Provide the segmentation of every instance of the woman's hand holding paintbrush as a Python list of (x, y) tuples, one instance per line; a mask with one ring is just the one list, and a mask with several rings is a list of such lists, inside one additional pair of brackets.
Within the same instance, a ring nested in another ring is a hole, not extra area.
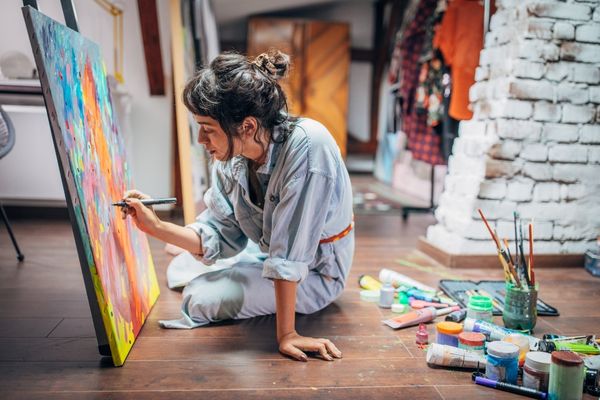
[[(150, 196), (136, 190), (128, 190), (124, 196), (123, 201), (127, 206), (121, 206), (122, 219), (131, 217), (136, 227), (142, 231), (163, 241), (177, 246), (189, 251), (193, 254), (202, 255), (202, 245), (200, 237), (194, 230), (168, 222), (162, 221), (157, 215), (151, 206), (144, 204), (144, 200), (151, 200)], [(160, 202), (172, 202), (172, 198), (167, 200), (164, 199)]]
[(122, 202), (112, 204), (114, 205), (121, 206), (121, 213), (123, 219), (126, 219), (129, 215), (138, 229), (151, 235), (155, 235), (160, 228), (161, 221), (151, 206), (145, 205), (142, 201), (151, 199), (151, 197), (143, 193), (136, 190), (130, 190), (125, 193)]

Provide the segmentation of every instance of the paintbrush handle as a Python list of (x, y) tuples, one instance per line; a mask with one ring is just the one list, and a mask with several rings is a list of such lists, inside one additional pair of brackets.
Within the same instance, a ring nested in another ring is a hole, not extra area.
[[(161, 199), (141, 199), (140, 202), (146, 206), (150, 205), (167, 204), (173, 204), (177, 202), (177, 198), (163, 198)], [(128, 207), (128, 205), (125, 201), (122, 201), (111, 204), (114, 206), (123, 207)]]

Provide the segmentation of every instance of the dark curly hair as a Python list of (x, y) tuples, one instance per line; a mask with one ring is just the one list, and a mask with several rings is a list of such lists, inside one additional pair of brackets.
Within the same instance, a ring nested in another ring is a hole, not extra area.
[[(239, 136), (237, 130), (245, 118), (250, 116), (255, 117), (262, 128), (266, 129), (272, 142), (284, 142), (292, 130), (296, 118), (289, 116), (286, 97), (277, 80), (285, 76), (290, 66), (289, 56), (277, 50), (272, 49), (253, 59), (233, 52), (222, 53), (213, 60), (209, 66), (198, 71), (196, 75), (187, 82), (183, 92), (183, 102), (192, 114), (211, 117), (218, 121), (227, 136), (229, 146), (227, 160), (233, 158), (233, 138)], [(275, 126), (280, 126), (281, 135), (275, 138), (274, 131)], [(256, 132), (254, 140), (260, 143)]]

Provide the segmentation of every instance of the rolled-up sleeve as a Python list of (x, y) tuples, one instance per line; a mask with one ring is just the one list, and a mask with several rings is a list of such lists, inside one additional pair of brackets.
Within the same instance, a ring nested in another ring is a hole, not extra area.
[(300, 282), (306, 278), (310, 264), (314, 259), (324, 226), (334, 188), (334, 183), (332, 178), (318, 172), (307, 172), (302, 176), (293, 178), (281, 189), (279, 202), (273, 213), (273, 227), (269, 249), (269, 257), (264, 261), (263, 277), (271, 279), (280, 279), (289, 281)]
[(204, 199), (207, 209), (198, 216), (196, 221), (186, 226), (196, 232), (201, 239), (202, 249), (202, 254), (194, 254), (195, 257), (205, 264), (210, 265), (214, 263), (217, 259), (233, 257), (239, 253), (246, 247), (248, 240), (246, 236), (242, 231), (234, 215), (232, 204), (223, 192), (223, 183), (221, 174), (213, 170), (213, 186), (205, 194)]

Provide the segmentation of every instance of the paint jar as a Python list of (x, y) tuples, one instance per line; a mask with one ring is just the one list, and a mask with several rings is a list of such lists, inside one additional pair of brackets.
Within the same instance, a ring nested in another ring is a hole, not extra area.
[(394, 300), (395, 290), (391, 284), (389, 283), (384, 283), (380, 290), (379, 306), (382, 308), (391, 308), (392, 304)]
[(444, 321), (436, 324), (436, 341), (438, 344), (447, 345), (455, 347), (458, 347), (458, 336), (462, 331), (463, 328), (461, 324), (449, 321)]
[(515, 286), (511, 283), (506, 283), (506, 289), (505, 302), (503, 312), (503, 320), (505, 327), (511, 329), (531, 331), (535, 327), (537, 318), (537, 286), (524, 289)]
[(426, 326), (422, 323), (421, 323), (416, 333), (416, 344), (419, 345), (427, 345), (428, 343), (428, 332)]
[(548, 392), (550, 400), (569, 400), (573, 399), (578, 400), (582, 398), (585, 373), (583, 361), (581, 357), (575, 353), (570, 351), (554, 351), (551, 355), (550, 378)]
[(458, 347), (463, 349), (477, 353), (483, 356), (484, 354), (486, 336), (482, 334), (477, 332), (463, 332), (458, 335)]
[(523, 370), (523, 386), (544, 392), (548, 392), (549, 374), (551, 362), (551, 354), (544, 352), (530, 352), (526, 354)]
[(492, 300), (489, 296), (474, 295), (469, 297), (469, 301), (467, 307), (467, 317), (472, 318), (476, 320), (481, 320), (489, 322), (493, 322), (493, 307)]
[(369, 302), (373, 302), (375, 303), (379, 301), (380, 295), (380, 291), (378, 290), (361, 290), (360, 292), (360, 296), (361, 300)]
[(503, 341), (514, 344), (518, 346), (520, 350), (519, 357), (519, 366), (523, 366), (525, 361), (526, 355), (530, 349), (530, 345), (528, 337), (524, 335), (518, 334), (510, 334), (501, 340)]
[(517, 383), (518, 365), (519, 347), (514, 344), (501, 341), (489, 342), (487, 346), (487, 352), (486, 377), (493, 380), (515, 384)]

